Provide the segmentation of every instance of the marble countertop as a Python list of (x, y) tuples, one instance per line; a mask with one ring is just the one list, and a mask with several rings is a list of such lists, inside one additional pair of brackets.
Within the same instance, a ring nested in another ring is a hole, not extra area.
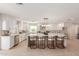
[(35, 34), (30, 34), (27, 36), (57, 36), (61, 37), (62, 36), (67, 36), (63, 33), (49, 33), (48, 35), (40, 34), (42, 33), (39, 33)]

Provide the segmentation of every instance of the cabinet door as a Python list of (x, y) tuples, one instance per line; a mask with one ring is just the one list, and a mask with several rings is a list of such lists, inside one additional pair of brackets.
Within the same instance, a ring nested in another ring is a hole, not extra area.
[(14, 45), (14, 36), (10, 36), (10, 47), (13, 47)]
[(10, 37), (4, 36), (2, 36), (1, 39), (1, 49), (9, 49), (10, 47)]

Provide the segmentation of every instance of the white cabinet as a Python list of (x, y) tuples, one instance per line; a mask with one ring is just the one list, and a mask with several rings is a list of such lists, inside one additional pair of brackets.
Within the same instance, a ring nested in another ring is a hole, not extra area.
[(25, 40), (26, 38), (26, 34), (25, 33), (23, 34), (19, 34), (19, 42), (21, 42)]
[(13, 47), (14, 45), (14, 37), (12, 36), (1, 36), (1, 49), (9, 49)]

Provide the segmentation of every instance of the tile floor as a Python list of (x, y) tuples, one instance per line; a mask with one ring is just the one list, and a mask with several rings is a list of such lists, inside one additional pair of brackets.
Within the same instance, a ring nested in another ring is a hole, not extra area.
[(67, 46), (68, 44), (67, 48), (63, 49), (57, 49), (59, 48), (55, 49), (47, 49), (49, 48), (43, 49), (31, 49), (27, 47), (27, 41), (28, 40), (24, 41), (17, 46), (12, 48), (13, 49), (7, 50), (0, 50), (0, 56), (79, 56), (79, 40), (77, 39), (70, 39), (69, 41), (68, 39), (68, 43)]

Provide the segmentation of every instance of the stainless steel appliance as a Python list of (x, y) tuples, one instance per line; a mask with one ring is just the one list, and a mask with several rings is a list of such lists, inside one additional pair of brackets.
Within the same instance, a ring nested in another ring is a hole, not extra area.
[(14, 46), (18, 45), (19, 41), (19, 35), (15, 35), (14, 40)]
[(30, 47), (30, 36), (28, 36), (28, 47)]

